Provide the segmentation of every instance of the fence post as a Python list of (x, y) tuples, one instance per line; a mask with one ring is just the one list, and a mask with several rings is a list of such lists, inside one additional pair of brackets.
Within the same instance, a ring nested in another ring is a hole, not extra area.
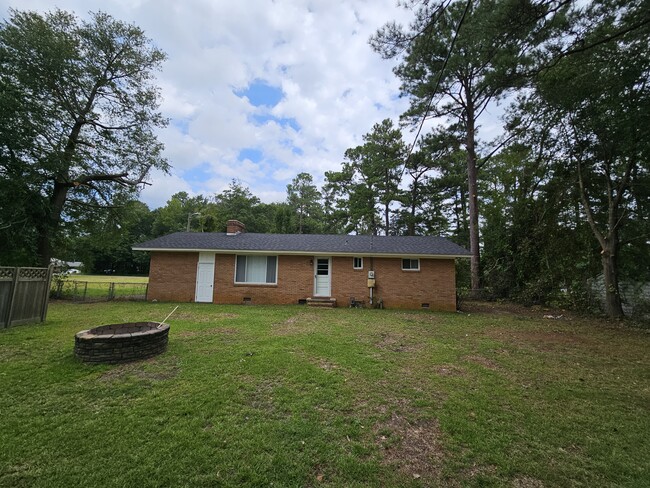
[(1, 311), (0, 316), (0, 328), (8, 328), (10, 325), (11, 315), (11, 311), (13, 303), (14, 295), (14, 291), (16, 284), (17, 269), (15, 268), (6, 267), (6, 274), (8, 271), (10, 278), (6, 281), (8, 284), (8, 290), (6, 303), (6, 307)]
[(88, 282), (84, 282), (84, 290), (83, 297), (82, 301), (86, 301), (87, 292)]
[(16, 266), (14, 276), (12, 282), (11, 296), (10, 300), (8, 313), (7, 315), (7, 319), (5, 327), (10, 327), (12, 324), (12, 318), (13, 314), (16, 295), (17, 294), (18, 282), (19, 277), (21, 268)]
[(115, 283), (111, 282), (112, 283), (109, 283), (108, 297), (108, 301), (109, 301), (113, 300), (114, 296), (114, 289)]
[(45, 320), (47, 313), (49, 302), (51, 283), (54, 268), (52, 264), (49, 264), (45, 288), (43, 296), (43, 303), (41, 311), (41, 315), (40, 319), (42, 323)]

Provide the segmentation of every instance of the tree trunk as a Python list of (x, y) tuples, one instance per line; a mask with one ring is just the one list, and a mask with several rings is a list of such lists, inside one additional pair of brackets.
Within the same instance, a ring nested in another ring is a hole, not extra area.
[(67, 196), (69, 185), (55, 182), (52, 195), (50, 201), (49, 213), (43, 216), (42, 221), (39, 226), (38, 233), (37, 249), (41, 266), (45, 267), (49, 266), (52, 257), (51, 252), (51, 241), (52, 235), (58, 228), (64, 206)]
[[(69, 188), (73, 186), (70, 182), (66, 181), (69, 176), (68, 172), (72, 162), (81, 130), (86, 122), (85, 118), (92, 108), (96, 96), (100, 87), (106, 80), (102, 78), (96, 81), (81, 112), (76, 118), (75, 122), (68, 136), (65, 148), (61, 157), (61, 167), (59, 171), (59, 176), (55, 182), (50, 199), (50, 207), (38, 230), (37, 250), (39, 254), (39, 258), (42, 266), (49, 266), (51, 258), (51, 242), (52, 236), (58, 229)], [(64, 181), (60, 181), (61, 177)]]
[(385, 226), (386, 224), (385, 230), (385, 234), (388, 235), (389, 235), (390, 216), (389, 211), (390, 213), (389, 204), (387, 204), (389, 203), (385, 204)]
[(477, 172), (475, 142), (475, 131), (474, 108), (470, 100), (468, 100), (466, 114), (467, 119), (466, 126), (467, 131), (466, 136), (467, 164), (469, 199), (469, 235), (471, 259), (470, 265), (471, 285), (471, 291), (476, 292), (481, 288), (480, 277), (480, 258), (479, 235), (479, 220), (478, 195)]
[(415, 236), (415, 222), (417, 206), (416, 203), (418, 188), (417, 180), (415, 180), (413, 184), (413, 188), (411, 194), (411, 202), (410, 215), (410, 219), (408, 223), (408, 236)]
[(632, 159), (628, 164), (624, 174), (620, 181), (616, 193), (614, 191), (614, 185), (611, 178), (611, 162), (606, 161), (605, 168), (607, 188), (608, 208), (608, 215), (606, 232), (601, 232), (596, 224), (595, 217), (591, 209), (582, 174), (581, 162), (578, 158), (577, 166), (580, 197), (588, 222), (601, 247), (601, 258), (605, 291), (605, 306), (607, 315), (611, 318), (616, 319), (624, 317), (618, 282), (618, 268), (617, 264), (619, 240), (619, 227), (621, 223), (619, 216), (619, 207), (628, 184), (633, 166)]
[(615, 242), (613, 242), (608, 246), (610, 249), (602, 251), (601, 258), (603, 268), (603, 272), (605, 292), (605, 305), (608, 316), (615, 319), (622, 318), (624, 314), (619, 290), (618, 279), (617, 254)]
[(385, 195), (386, 200), (384, 205), (385, 207), (384, 211), (385, 227), (385, 235), (389, 236), (390, 220), (390, 205), (391, 201), (390, 196), (391, 193), (390, 188), (390, 174), (388, 169), (385, 169), (384, 177)]

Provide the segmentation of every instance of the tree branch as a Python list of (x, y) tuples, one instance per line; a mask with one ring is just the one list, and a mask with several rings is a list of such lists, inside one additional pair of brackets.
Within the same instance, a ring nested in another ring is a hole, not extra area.
[(580, 159), (576, 158), (578, 177), (580, 198), (587, 217), (588, 222), (595, 236), (599, 242), (602, 250), (605, 250), (607, 243), (604, 237), (598, 228), (596, 222), (589, 204), (587, 195), (583, 179)]

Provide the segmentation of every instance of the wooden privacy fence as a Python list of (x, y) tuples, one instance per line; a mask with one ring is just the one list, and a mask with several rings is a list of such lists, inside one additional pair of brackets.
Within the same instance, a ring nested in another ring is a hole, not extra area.
[(47, 313), (50, 286), (53, 268), (15, 267), (0, 267), (0, 328), (6, 328), (11, 326), (44, 321)]

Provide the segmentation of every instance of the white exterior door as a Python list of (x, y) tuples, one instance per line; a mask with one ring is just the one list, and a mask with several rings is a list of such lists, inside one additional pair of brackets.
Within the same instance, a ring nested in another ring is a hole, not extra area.
[(319, 257), (314, 260), (315, 271), (314, 272), (315, 276), (314, 281), (314, 296), (327, 297), (331, 296), (331, 258), (327, 257)]
[(202, 302), (213, 303), (214, 272), (215, 264), (215, 253), (200, 252), (197, 268), (197, 274), (195, 300), (197, 302)]

